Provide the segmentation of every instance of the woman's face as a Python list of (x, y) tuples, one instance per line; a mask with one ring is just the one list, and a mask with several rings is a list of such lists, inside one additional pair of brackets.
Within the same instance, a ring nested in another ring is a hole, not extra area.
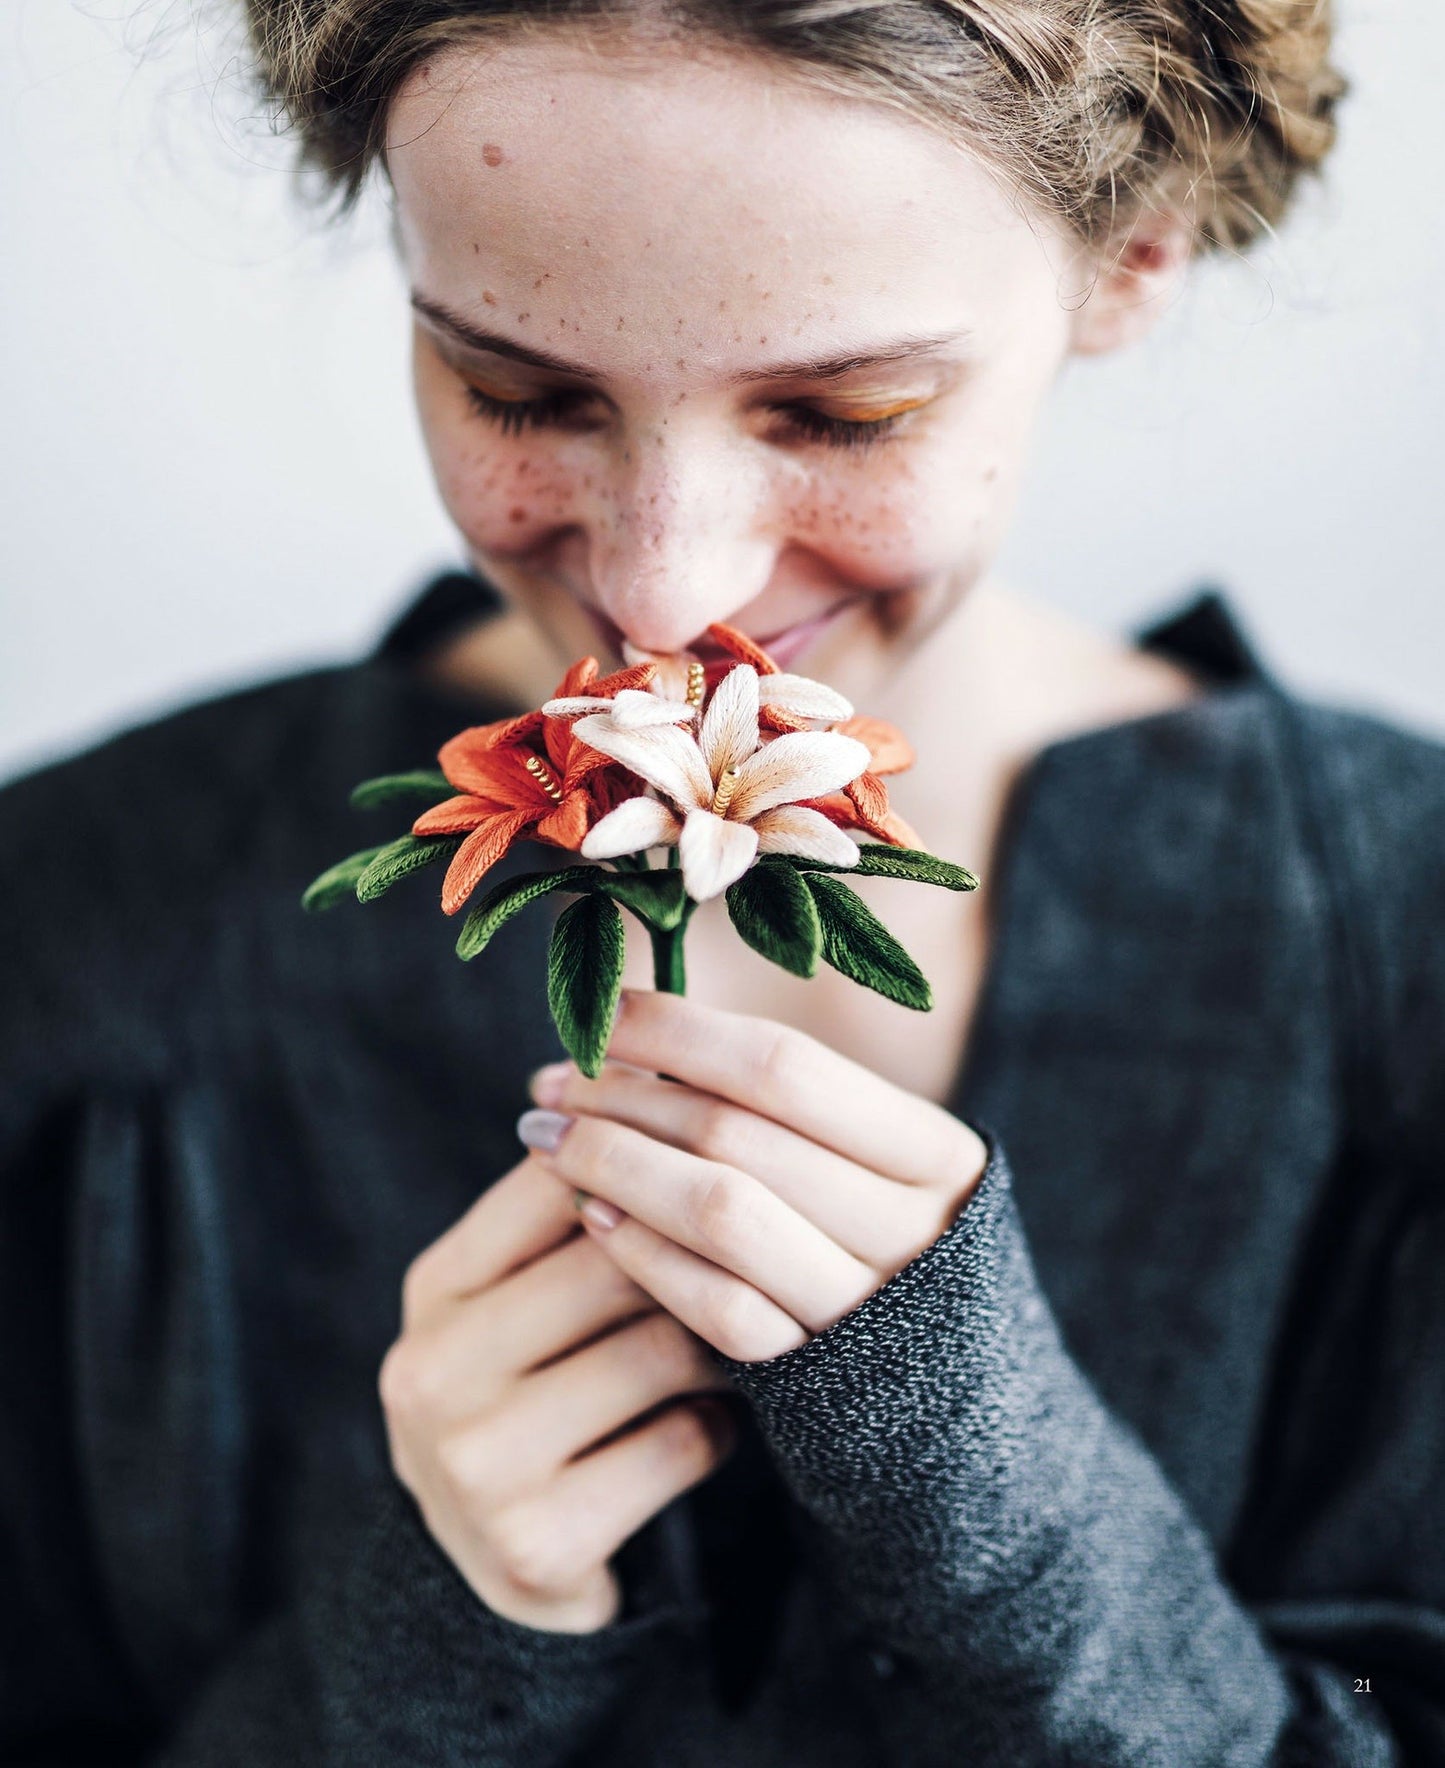
[(414, 303), (414, 383), (422, 429), (441, 495), (476, 567), (532, 618), (562, 663), (590, 651), (610, 667), (622, 635), (647, 650), (680, 650), (717, 620), (769, 641), (778, 663), (848, 681), (881, 678), (939, 624), (986, 570), (1006, 530), (1037, 411), (1071, 344), (1088, 267), (1060, 231), (1014, 210), (978, 161), (900, 113), (804, 88), (764, 59), (702, 58), (661, 45), (624, 60), (561, 31), (542, 39), (451, 50), (414, 70), (388, 113), (387, 166), (395, 192), (397, 236)]

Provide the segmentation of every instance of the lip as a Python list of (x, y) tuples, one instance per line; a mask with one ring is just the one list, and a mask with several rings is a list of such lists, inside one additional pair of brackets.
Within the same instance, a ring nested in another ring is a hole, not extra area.
[[(798, 656), (845, 610), (861, 598), (857, 593), (842, 599), (820, 614), (767, 635), (746, 634), (751, 640), (769, 653), (781, 669)], [(626, 636), (609, 617), (590, 604), (585, 605), (600, 635), (620, 657), (622, 644)], [(709, 639), (699, 637), (686, 647), (705, 661), (720, 659), (728, 655)]]

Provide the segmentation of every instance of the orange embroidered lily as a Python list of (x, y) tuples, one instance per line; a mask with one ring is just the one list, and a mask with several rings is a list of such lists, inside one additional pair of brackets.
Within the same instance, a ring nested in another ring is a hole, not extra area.
[[(574, 737), (569, 720), (550, 717), (538, 710), (464, 730), (444, 744), (438, 754), (439, 766), (459, 794), (428, 809), (415, 819), (410, 832), (417, 837), (467, 834), (448, 867), (442, 886), (442, 908), (448, 915), (458, 912), (483, 876), (521, 836), (576, 851), (592, 825), (635, 790), (635, 782), (605, 756)], [(570, 697), (584, 693), (606, 700), (620, 691), (644, 689), (652, 678), (653, 665), (639, 664), (598, 679), (598, 661), (590, 655), (568, 669), (554, 697)]]

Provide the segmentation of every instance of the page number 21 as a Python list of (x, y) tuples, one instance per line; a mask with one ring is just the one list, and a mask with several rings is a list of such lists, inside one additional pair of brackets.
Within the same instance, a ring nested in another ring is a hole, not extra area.
[(1371, 1693), (1371, 1682), (1369, 1678), (1355, 1678), (1353, 1686), (1356, 1693)]

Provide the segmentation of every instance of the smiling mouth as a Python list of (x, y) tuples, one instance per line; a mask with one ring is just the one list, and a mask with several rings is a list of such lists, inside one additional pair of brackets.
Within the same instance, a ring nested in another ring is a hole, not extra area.
[[(819, 614), (766, 635), (745, 634), (753, 643), (770, 652), (776, 647), (788, 655), (794, 654), (845, 609), (863, 598), (856, 593), (841, 599)], [(602, 634), (619, 656), (627, 635), (601, 610), (588, 604), (587, 609)], [(683, 647), (705, 661), (720, 660), (730, 655), (703, 633)]]

